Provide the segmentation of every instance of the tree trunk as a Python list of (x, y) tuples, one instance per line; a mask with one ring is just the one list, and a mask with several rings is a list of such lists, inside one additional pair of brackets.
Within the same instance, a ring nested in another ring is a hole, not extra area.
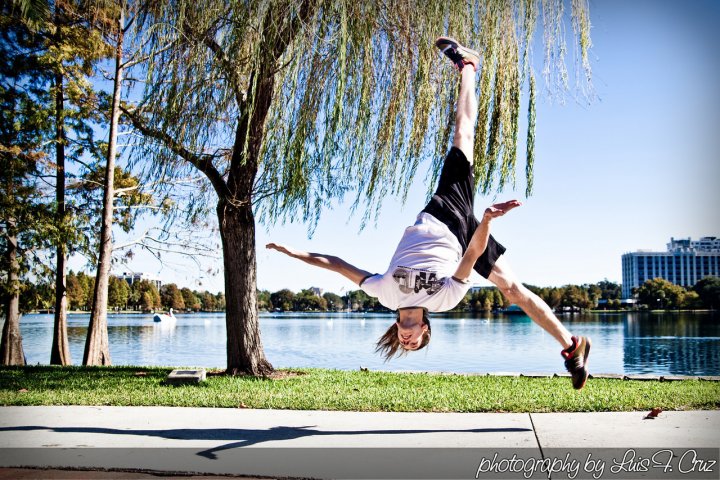
[[(72, 364), (67, 334), (67, 295), (66, 274), (67, 264), (65, 239), (61, 236), (58, 242), (56, 252), (57, 257), (55, 287), (55, 300), (54, 325), (50, 364), (55, 365), (68, 365)], [(65, 143), (64, 120), (63, 116), (64, 108), (63, 76), (60, 72), (55, 75), (56, 93), (56, 176), (56, 195), (57, 209), (56, 216), (58, 224), (63, 232), (66, 222), (65, 187)]]
[[(244, 373), (263, 376), (272, 373), (273, 367), (265, 357), (260, 336), (257, 308), (256, 260), (255, 239), (255, 221), (252, 209), (253, 186), (256, 177), (265, 121), (271, 102), (274, 89), (274, 78), (267, 63), (252, 75), (250, 81), (251, 86), (256, 74), (259, 78), (252, 112), (246, 111), (238, 123), (230, 171), (227, 182), (228, 194), (220, 197), (218, 204), (218, 216), (222, 240), (225, 277), (227, 345), (227, 372), (231, 374)], [(246, 138), (248, 142), (247, 152), (244, 148)]]
[[(26, 365), (25, 357), (22, 345), (22, 339), (19, 325), (20, 321), (19, 304), (19, 265), (17, 257), (17, 239), (14, 234), (9, 233), (7, 239), (8, 283), (9, 290), (5, 312), (5, 321), (0, 342), (0, 364), (5, 365)], [(13, 221), (8, 221), (8, 232), (12, 232), (14, 229)]]
[(123, 40), (124, 4), (120, 10), (118, 22), (117, 42), (115, 54), (115, 74), (107, 162), (105, 174), (105, 185), (103, 201), (103, 214), (100, 237), (100, 252), (96, 276), (91, 315), (85, 347), (83, 365), (111, 365), (107, 327), (107, 312), (109, 279), (112, 256), (112, 234), (113, 212), (115, 160), (117, 148), (117, 134), (120, 111), (120, 104), (123, 73)]
[(248, 203), (238, 206), (221, 199), (217, 209), (223, 248), (226, 306), (227, 352), (227, 373), (234, 374), (269, 375), (273, 370), (272, 365), (266, 360), (260, 334), (257, 309), (256, 284), (255, 222), (251, 207)]

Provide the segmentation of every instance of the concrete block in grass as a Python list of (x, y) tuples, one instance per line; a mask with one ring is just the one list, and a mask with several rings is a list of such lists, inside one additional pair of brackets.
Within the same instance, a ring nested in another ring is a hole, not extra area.
[(694, 376), (682, 375), (665, 375), (660, 377), (661, 381), (677, 381), (694, 380), (698, 380), (698, 377)]
[(621, 374), (604, 373), (600, 373), (596, 374), (592, 373), (588, 377), (595, 379), (612, 379), (621, 380), (625, 379), (625, 375)]
[(191, 384), (196, 384), (206, 380), (206, 370), (201, 368), (202, 369), (176, 369), (170, 372), (166, 380), (167, 383), (172, 385)]
[(641, 381), (659, 381), (660, 377), (656, 375), (648, 374), (632, 374), (630, 375), (626, 375), (626, 379), (628, 380)]

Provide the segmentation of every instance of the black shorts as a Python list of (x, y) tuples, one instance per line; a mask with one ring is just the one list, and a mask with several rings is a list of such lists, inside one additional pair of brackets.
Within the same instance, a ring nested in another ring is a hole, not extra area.
[[(464, 253), (480, 221), (475, 217), (473, 209), (475, 185), (472, 167), (461, 150), (453, 146), (445, 159), (436, 191), (428, 204), (422, 211), (433, 216), (445, 224), (458, 240)], [(486, 250), (477, 261), (473, 267), (484, 279), (488, 277), (497, 259), (507, 250), (490, 235)]]

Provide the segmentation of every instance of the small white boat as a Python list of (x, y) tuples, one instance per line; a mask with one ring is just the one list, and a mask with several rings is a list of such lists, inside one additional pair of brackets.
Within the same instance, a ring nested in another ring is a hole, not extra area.
[(171, 308), (169, 309), (169, 313), (168, 315), (164, 314), (156, 313), (153, 318), (154, 323), (155, 322), (164, 322), (173, 321), (177, 320), (173, 313), (173, 309)]

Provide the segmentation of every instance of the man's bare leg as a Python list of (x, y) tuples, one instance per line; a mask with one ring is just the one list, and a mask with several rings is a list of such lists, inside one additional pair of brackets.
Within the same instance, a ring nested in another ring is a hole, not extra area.
[(468, 161), (473, 164), (474, 133), (478, 107), (478, 101), (475, 93), (476, 75), (480, 62), (480, 54), (475, 51), (461, 45), (455, 40), (449, 37), (439, 37), (434, 44), (447, 57), (453, 62), (455, 68), (459, 70), (461, 78), (459, 92), (456, 104), (455, 131), (453, 141), (453, 146), (461, 150)]
[(520, 283), (502, 255), (494, 265), (488, 279), (498, 287), (508, 301), (517, 305), (537, 324), (552, 336), (561, 344), (563, 349), (569, 348), (573, 343), (571, 334), (554, 314), (550, 308), (543, 300)]
[(461, 150), (470, 164), (473, 164), (473, 153), (475, 126), (477, 115), (478, 103), (475, 91), (476, 79), (476, 72), (472, 65), (468, 63), (460, 72), (461, 77), (457, 105), (455, 128), (453, 146)]
[(518, 305), (537, 324), (556, 339), (563, 346), (562, 356), (565, 360), (565, 367), (571, 375), (572, 382), (574, 389), (582, 389), (588, 377), (587, 362), (591, 344), (590, 339), (584, 336), (574, 337), (560, 322), (546, 303), (520, 283), (511, 270), (504, 257), (500, 257), (494, 265), (488, 279), (497, 286), (509, 301)]

